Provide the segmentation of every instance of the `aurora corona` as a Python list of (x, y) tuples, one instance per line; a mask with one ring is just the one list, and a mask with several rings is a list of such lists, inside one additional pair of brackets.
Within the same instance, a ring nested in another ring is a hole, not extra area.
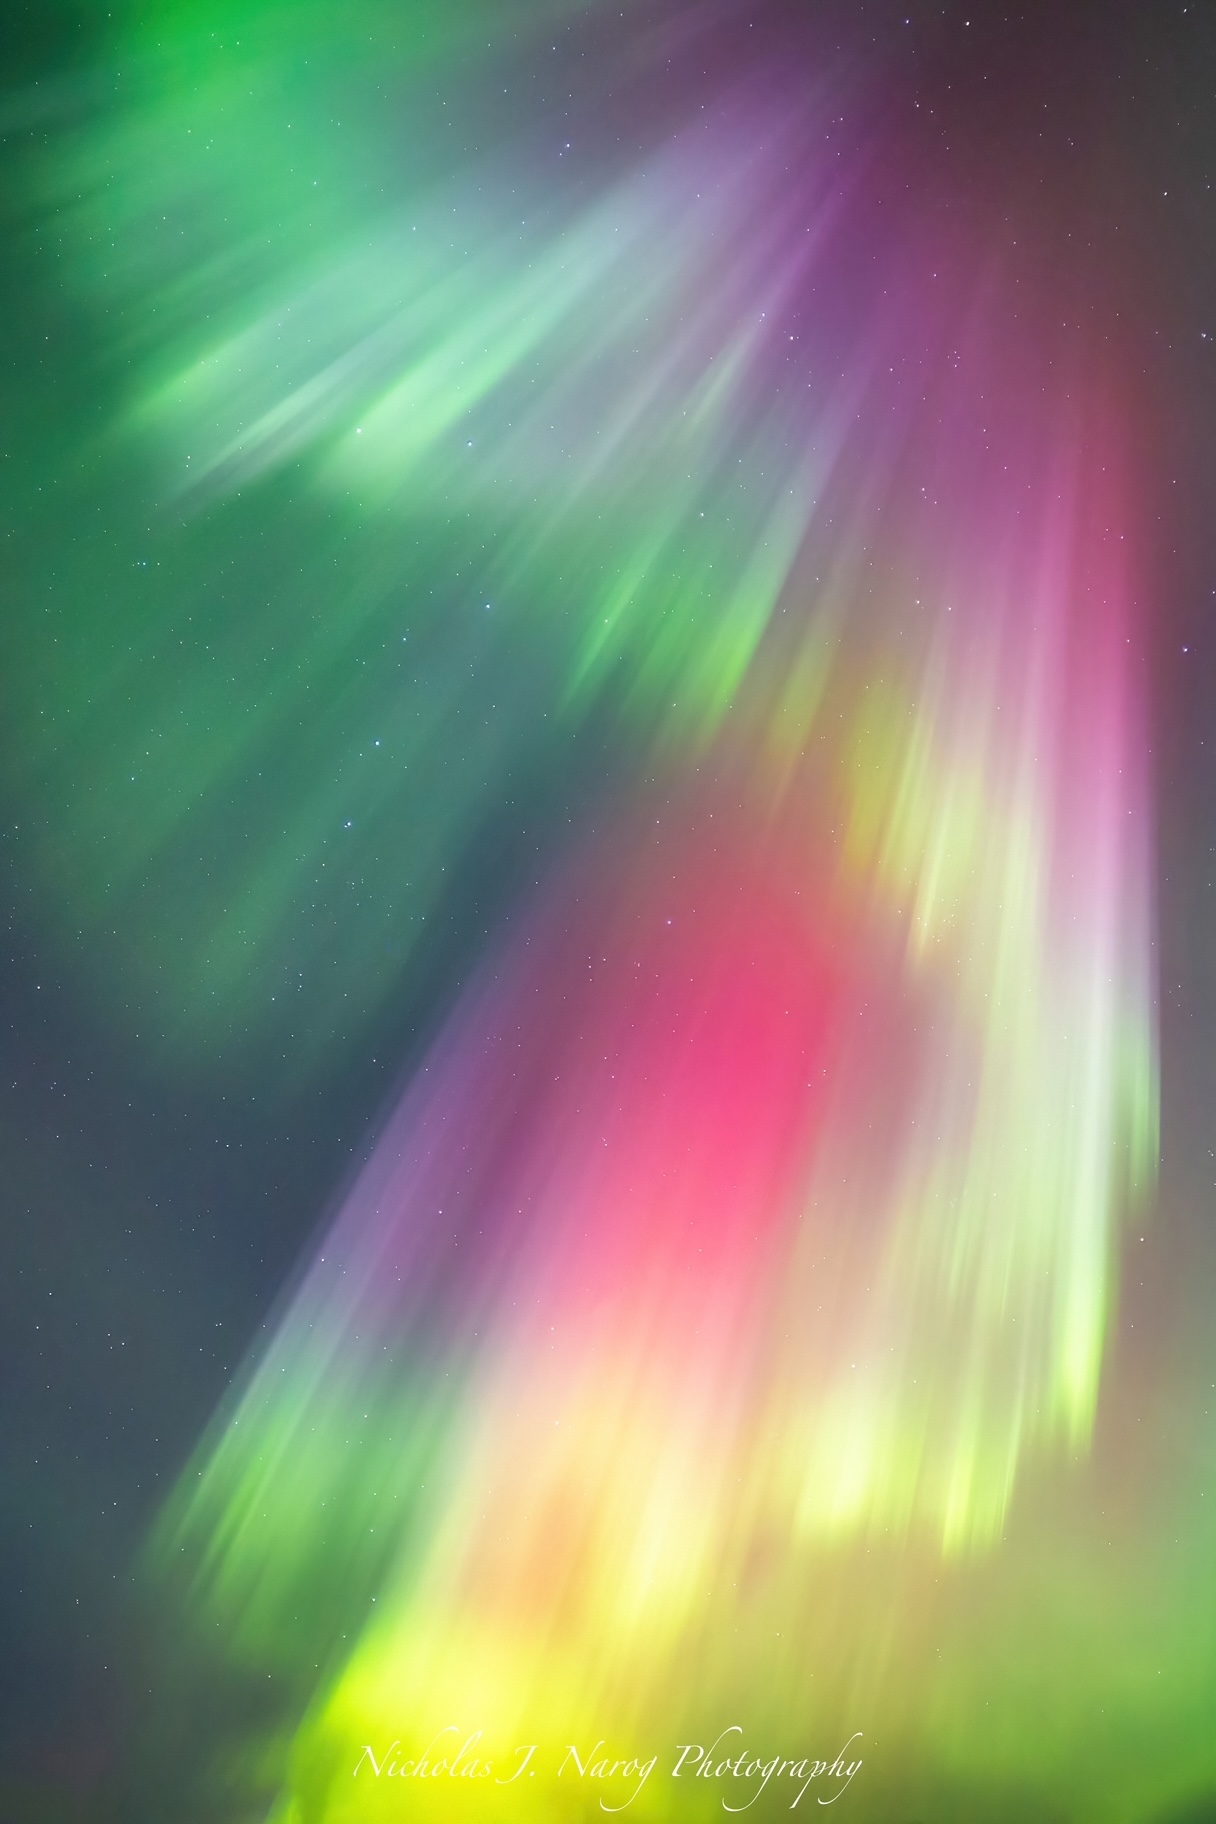
[[(859, 1552), (897, 1582), (998, 1548), (1011, 1503), (1033, 1467), (1085, 1453), (1095, 1419), (1126, 1220), (1148, 1194), (1157, 1161), (1150, 785), (1142, 640), (1146, 577), (1132, 457), (1134, 430), (1116, 378), (1036, 314), (972, 224), (946, 234), (883, 188), (899, 156), (866, 129), (843, 135), (826, 60), (813, 83), (760, 61), (674, 106), (647, 147), (559, 187), (529, 141), (458, 159), (401, 150), (382, 203), (336, 203), (297, 258), (256, 257), (247, 288), (165, 336), (137, 372), (121, 434), (155, 455), (165, 500), (186, 517), (278, 483), (342, 517), (312, 612), (270, 607), (296, 670), (250, 704), (239, 739), (257, 752), (358, 663), (385, 681), (373, 715), (344, 737), (351, 772), (316, 788), (305, 815), (234, 861), (189, 943), (181, 1045), (211, 1042), (319, 878), (325, 843), (367, 843), (410, 934), (391, 957), (368, 919), (333, 957), (339, 994), (374, 1008), (393, 971), (412, 966), (448, 869), (465, 857), (524, 755), (560, 767), (582, 730), (607, 728), (615, 759), (599, 793), (490, 934), (254, 1359), (161, 1517), (154, 1553), (234, 1661), (317, 1668), (291, 1739), (269, 1748), (278, 1819), (341, 1824), (388, 1802), (350, 1775), (368, 1743), (392, 1741), (403, 1764), (449, 1726), (499, 1743), (676, 1737), (726, 1715), (743, 1690), (752, 1734), (808, 1719), (843, 1738), (907, 1671), (906, 1644), (883, 1633), (881, 1579), (846, 1611), (824, 1589), (851, 1576)], [(193, 125), (252, 106), (241, 51), (196, 79), (181, 167), (148, 159), (166, 121), (138, 99), (90, 146), (98, 168), (146, 167), (149, 215), (163, 185), (190, 186)], [(137, 835), (127, 835), (132, 874), (185, 827), (230, 762), (218, 749), (160, 793)], [(352, 170), (375, 140), (288, 97), (303, 167), (364, 198)], [(856, 1632), (854, 1683), (828, 1692), (814, 1671), (836, 1639)], [(535, 1815), (537, 1789), (512, 1785), (496, 1815)], [(632, 1816), (677, 1800), (645, 1780)], [(454, 1818), (477, 1792), (418, 1802)]]

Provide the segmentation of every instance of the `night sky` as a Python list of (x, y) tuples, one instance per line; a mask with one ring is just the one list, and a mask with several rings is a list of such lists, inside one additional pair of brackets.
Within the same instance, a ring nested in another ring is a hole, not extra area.
[[(717, 1816), (721, 1804), (670, 1779), (674, 1746), (741, 1721), (759, 1755), (865, 1735), (865, 1768), (839, 1801), (859, 1818), (1200, 1821), (1216, 1817), (1216, 642), (1216, 13), (1204, 6), (540, 0), (146, 0), (112, 9), (9, 1), (0, 24), (2, 592), (0, 612), (0, 1301), (0, 1817), (7, 1822), (596, 1816), (598, 1795), (540, 1782), (561, 1810), (335, 1785), (364, 1743), (412, 1738), (423, 1692), (507, 1745), (611, 1736), (660, 1757), (635, 1816)], [(631, 1527), (654, 1551), (636, 1597)]]

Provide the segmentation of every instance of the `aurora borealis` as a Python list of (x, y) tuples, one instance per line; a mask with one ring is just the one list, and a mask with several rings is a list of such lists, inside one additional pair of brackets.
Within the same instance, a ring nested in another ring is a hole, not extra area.
[(1216, 277), (1201, 96), (1216, 59), (1209, 22), (1126, 10), (518, 0), (351, 0), (350, 6), (151, 0), (107, 16), (31, 11), (0, 112), (8, 155), (3, 794), (7, 835), (11, 1426), (4, 1432), (16, 1726), (0, 1740), (0, 1809), (17, 1819), (244, 1820), (700, 1818), (831, 1803), (865, 1820), (1029, 1819), (1197, 1824), (1216, 1807), (1216, 1599), (1210, 1523), (1213, 1254), (1208, 1100), (1216, 1082), (1208, 892), (1211, 545), (1207, 279)]

